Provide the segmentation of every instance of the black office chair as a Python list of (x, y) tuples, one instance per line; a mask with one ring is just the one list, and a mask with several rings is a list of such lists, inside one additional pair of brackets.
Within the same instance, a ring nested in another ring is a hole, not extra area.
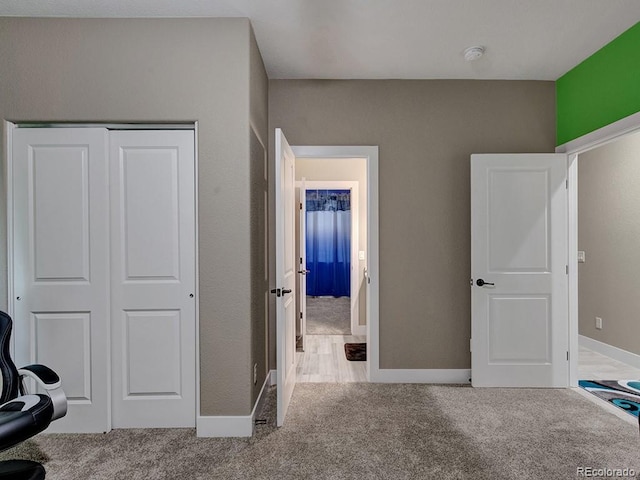
[[(5, 450), (45, 430), (53, 420), (63, 417), (67, 411), (67, 399), (61, 388), (61, 381), (57, 374), (46, 366), (36, 364), (17, 369), (10, 356), (10, 338), (12, 326), (11, 317), (4, 312), (0, 312), (0, 374), (2, 378), (2, 389), (0, 395), (0, 451)], [(22, 460), (0, 461), (0, 479), (25, 480), (41, 480), (45, 478), (45, 468), (37, 462)], [(27, 394), (23, 381), (26, 377), (31, 378), (47, 394)]]

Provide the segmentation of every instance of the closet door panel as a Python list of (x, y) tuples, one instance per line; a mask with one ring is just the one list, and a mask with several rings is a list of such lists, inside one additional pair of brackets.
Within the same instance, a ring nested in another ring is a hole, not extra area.
[(113, 427), (195, 427), (195, 178), (194, 135), (192, 131), (117, 131), (110, 135), (111, 175), (111, 234), (112, 256), (111, 307), (112, 311)]
[(108, 377), (109, 297), (109, 247), (107, 130), (102, 128), (17, 128), (12, 134), (12, 211), (13, 223), (12, 254), (13, 290), (12, 307), (14, 323), (15, 361), (18, 366), (34, 363), (42, 363), (52, 368), (60, 375), (69, 403), (68, 414), (50, 426), (48, 431), (69, 432), (101, 432), (110, 430)]

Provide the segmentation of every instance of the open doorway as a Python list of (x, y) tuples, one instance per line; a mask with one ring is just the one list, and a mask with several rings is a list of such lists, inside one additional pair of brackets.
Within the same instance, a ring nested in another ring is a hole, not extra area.
[(365, 250), (359, 250), (360, 211), (359, 206), (359, 181), (309, 181), (303, 177), (296, 187), (300, 208), (296, 231), (296, 243), (300, 268), (300, 294), (297, 298), (300, 321), (298, 329), (304, 351), (304, 335), (333, 334), (350, 335), (364, 334), (366, 321), (365, 316), (360, 314), (360, 289), (359, 274), (361, 270), (359, 257), (365, 260)]
[[(628, 299), (637, 296), (637, 288), (627, 281), (622, 287), (618, 281), (624, 279), (626, 270), (637, 267), (635, 248), (627, 252), (622, 261), (607, 257), (626, 242), (614, 239), (624, 230), (629, 239), (629, 227), (633, 227), (633, 210), (640, 211), (640, 202), (624, 200), (629, 193), (635, 194), (638, 175), (633, 175), (632, 169), (640, 172), (640, 164), (637, 160), (640, 151), (627, 142), (637, 143), (640, 132), (640, 113), (622, 119), (557, 147), (555, 152), (567, 154), (568, 180), (568, 238), (569, 252), (568, 263), (569, 285), (569, 386), (578, 387), (580, 380), (613, 376), (624, 376), (637, 381), (640, 367), (640, 355), (635, 340), (639, 337), (633, 330), (635, 325), (624, 320), (628, 327), (621, 337), (610, 328), (616, 324), (610, 302), (620, 301), (620, 294)], [(637, 425), (637, 419), (614, 406), (616, 402), (602, 400), (581, 388), (577, 388), (578, 392), (629, 422)], [(626, 169), (618, 170), (612, 159), (617, 150), (626, 151), (625, 155), (630, 155)], [(595, 292), (595, 310), (585, 304), (590, 291)], [(606, 236), (597, 239), (591, 231), (600, 221), (599, 231)], [(609, 249), (610, 253), (599, 252), (603, 247)], [(632, 245), (637, 244), (637, 238), (633, 238)], [(594, 162), (590, 168), (587, 162)]]
[(298, 321), (296, 327), (298, 357), (297, 382), (367, 382), (366, 359), (366, 316), (367, 202), (367, 163), (365, 158), (296, 158), (296, 188), (300, 209), (297, 225), (296, 246), (300, 277), (297, 301)]
[(636, 317), (640, 302), (637, 292), (640, 288), (637, 272), (638, 261), (637, 244), (640, 237), (640, 194), (637, 185), (640, 180), (640, 133), (634, 132), (579, 154), (576, 160), (578, 189), (577, 201), (578, 221), (577, 237), (578, 249), (578, 342), (579, 346), (578, 365), (578, 384), (595, 395), (636, 415), (640, 408), (640, 344), (637, 340), (640, 336), (640, 329)]
[(283, 426), (288, 408), (297, 380), (297, 372), (300, 367), (296, 353), (296, 307), (295, 298), (299, 293), (298, 277), (302, 275), (295, 250), (295, 220), (297, 207), (295, 201), (295, 164), (297, 159), (308, 158), (322, 159), (326, 162), (341, 158), (346, 165), (356, 159), (363, 159), (366, 166), (366, 200), (359, 202), (366, 205), (366, 221), (365, 226), (366, 248), (361, 280), (365, 290), (366, 334), (366, 359), (361, 361), (364, 365), (367, 381), (376, 381), (380, 379), (379, 356), (379, 272), (378, 167), (378, 146), (290, 146), (282, 130), (276, 127), (275, 134), (275, 207), (276, 286), (269, 291), (276, 295), (276, 356), (278, 368), (276, 372), (277, 400), (277, 426)]

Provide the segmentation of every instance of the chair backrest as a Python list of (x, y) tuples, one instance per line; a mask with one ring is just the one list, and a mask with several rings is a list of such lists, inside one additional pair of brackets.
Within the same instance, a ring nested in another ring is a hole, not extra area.
[(0, 312), (0, 373), (2, 382), (1, 386), (0, 401), (0, 405), (15, 398), (19, 395), (20, 378), (16, 367), (10, 356), (10, 341), (12, 326), (12, 320), (10, 316), (4, 312)]

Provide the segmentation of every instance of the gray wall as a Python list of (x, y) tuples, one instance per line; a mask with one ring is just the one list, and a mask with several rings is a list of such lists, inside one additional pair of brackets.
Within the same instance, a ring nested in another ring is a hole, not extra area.
[[(471, 153), (494, 152), (553, 152), (555, 144), (555, 88), (553, 82), (526, 81), (372, 81), (271, 80), (269, 84), (269, 153), (273, 156), (273, 129), (280, 126), (292, 145), (379, 145), (380, 297), (380, 367), (394, 369), (424, 369), (469, 368), (470, 306), (470, 220), (469, 157)], [(270, 363), (275, 366), (274, 345), (270, 344)], [(270, 248), (270, 262), (274, 264), (274, 249)]]
[[(266, 237), (267, 221), (266, 211), (268, 190), (267, 174), (268, 114), (268, 77), (252, 29), (250, 30), (250, 122), (251, 126), (250, 153), (251, 211), (251, 356), (246, 377), (252, 386), (251, 397), (252, 405), (256, 401), (268, 372), (267, 357), (267, 325), (268, 279), (266, 259), (267, 253)], [(257, 379), (253, 383), (253, 364), (257, 364)]]
[[(251, 285), (251, 273), (250, 170), (250, 116), (259, 135), (264, 135), (266, 122), (266, 81), (256, 63), (248, 19), (42, 19), (0, 18), (0, 118), (16, 121), (143, 121), (148, 122), (199, 121), (199, 189), (199, 228), (201, 411), (202, 415), (247, 415), (252, 409), (252, 386), (250, 382), (252, 318)], [(0, 290), (5, 295), (6, 264), (5, 197), (3, 193), (0, 198), (2, 252)], [(252, 82), (250, 108), (250, 57)], [(3, 296), (1, 307), (7, 307)]]
[[(640, 187), (640, 134), (634, 134), (580, 155), (578, 161), (578, 248), (586, 253), (586, 262), (579, 265), (579, 333), (594, 339), (640, 355), (640, 294), (640, 277), (637, 272), (640, 261)], [(603, 318), (603, 330), (595, 329), (595, 316)]]

